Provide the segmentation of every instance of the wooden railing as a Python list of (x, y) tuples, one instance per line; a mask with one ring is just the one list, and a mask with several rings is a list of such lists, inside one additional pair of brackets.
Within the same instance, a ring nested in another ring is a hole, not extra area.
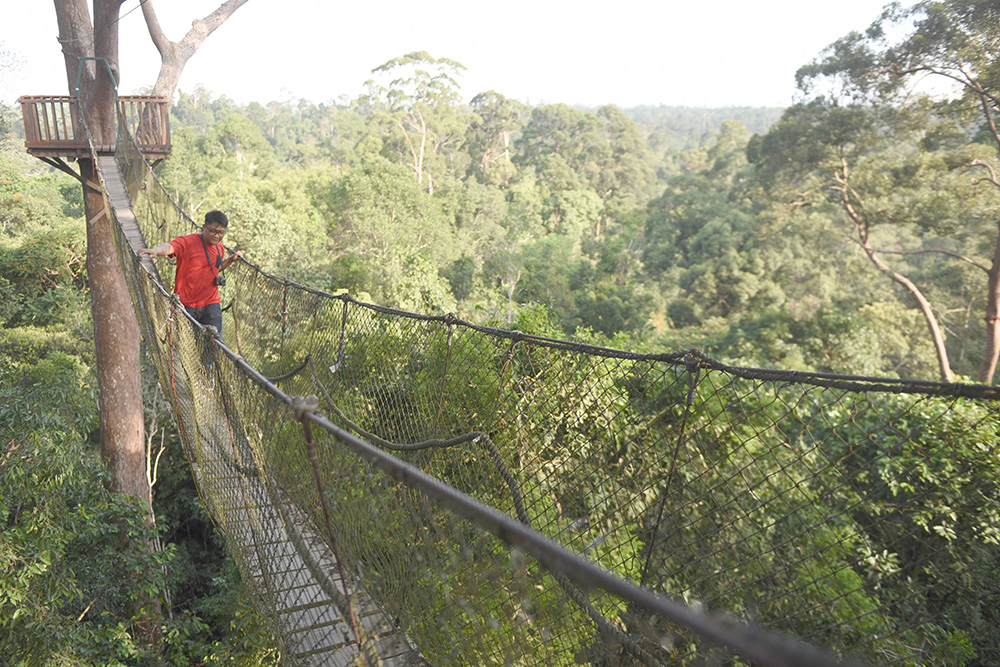
[[(79, 117), (77, 99), (71, 96), (23, 96), (18, 99), (21, 105), (25, 131), (25, 146), (30, 154), (40, 157), (65, 157), (80, 158), (89, 156), (89, 150)], [(169, 156), (171, 148), (169, 126), (169, 100), (165, 98), (145, 96), (121, 96), (119, 100), (122, 116), (137, 144), (149, 160), (161, 159)]]
[(165, 98), (142, 96), (124, 96), (119, 98), (121, 114), (131, 135), (139, 148), (148, 159), (169, 157), (171, 148), (169, 125), (169, 100)]
[(18, 99), (21, 105), (25, 131), (25, 145), (29, 152), (36, 155), (81, 157), (86, 155), (89, 151), (79, 120), (77, 109), (77, 100), (69, 96), (23, 96)]

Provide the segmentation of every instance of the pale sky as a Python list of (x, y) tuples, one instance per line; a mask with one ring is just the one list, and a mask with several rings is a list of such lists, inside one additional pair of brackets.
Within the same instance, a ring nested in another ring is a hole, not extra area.
[[(592, 107), (613, 103), (621, 108), (649, 105), (704, 107), (743, 106), (787, 107), (794, 101), (794, 72), (832, 42), (853, 30), (862, 31), (877, 17), (887, 0), (702, 0), (576, 0), (572, 2), (549, 0), (395, 0), (338, 2), (333, 0), (250, 0), (206, 40), (184, 69), (178, 89), (187, 93), (202, 85), (215, 97), (224, 95), (238, 103), (307, 100), (314, 103), (347, 101), (361, 95), (373, 69), (394, 58), (416, 50), (457, 61), (467, 68), (459, 80), (464, 101), (487, 89), (532, 105), (559, 103)], [(10, 104), (21, 94), (68, 94), (52, 0), (3, 0), (0, 19), (0, 101)], [(138, 0), (124, 0), (120, 23), (121, 95), (142, 92), (154, 84), (160, 59), (147, 34)], [(169, 39), (179, 42), (195, 19), (208, 15), (222, 0), (152, 0)], [(4, 52), (19, 61), (10, 66)]]

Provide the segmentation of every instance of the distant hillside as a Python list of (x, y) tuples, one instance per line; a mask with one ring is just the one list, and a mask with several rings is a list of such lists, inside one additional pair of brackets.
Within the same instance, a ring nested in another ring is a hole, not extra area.
[[(780, 118), (785, 109), (774, 107), (740, 107), (702, 108), (667, 106), (643, 106), (621, 110), (636, 123), (642, 136), (654, 147), (669, 144), (669, 152), (676, 152), (699, 146), (707, 134), (718, 129), (724, 121), (731, 120), (739, 122), (746, 126), (752, 134), (765, 134)], [(665, 131), (668, 133), (668, 137), (658, 136)]]

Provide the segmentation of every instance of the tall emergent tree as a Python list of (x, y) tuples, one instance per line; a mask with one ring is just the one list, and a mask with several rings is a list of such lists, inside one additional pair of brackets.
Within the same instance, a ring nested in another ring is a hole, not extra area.
[[(150, 501), (150, 490), (145, 479), (142, 398), (139, 376), (139, 333), (123, 274), (117, 262), (110, 224), (98, 184), (93, 159), (80, 159), (79, 164), (84, 193), (87, 236), (87, 269), (91, 292), (99, 392), (99, 405), (102, 454), (110, 470), (116, 490), (140, 498), (147, 505)], [(118, 78), (118, 16), (121, 0), (94, 0), (94, 22), (100, 29), (93, 29), (85, 0), (56, 0), (55, 5), (70, 94), (79, 94), (81, 113), (96, 144), (111, 145), (115, 143), (115, 82)]]
[[(102, 453), (110, 469), (115, 489), (150, 503), (150, 492), (145, 473), (142, 402), (139, 380), (139, 333), (124, 276), (116, 259), (110, 223), (96, 179), (93, 160), (84, 158), (80, 161), (80, 178), (84, 188), (88, 238), (87, 267), (91, 291), (99, 388), (99, 401)], [(55, 0), (60, 43), (63, 51), (70, 94), (79, 96), (83, 118), (97, 145), (114, 145), (115, 139), (116, 96), (115, 83), (119, 77), (118, 31), (119, 12), (123, 0), (93, 0), (93, 25), (85, 0)], [(187, 36), (179, 43), (170, 42), (160, 29), (151, 0), (146, 0), (141, 6), (151, 37), (161, 54), (162, 65), (154, 90), (157, 95), (172, 97), (184, 65), (204, 40), (247, 0), (228, 0), (205, 19), (196, 21)]]
[[(142, 393), (140, 381), (139, 332), (124, 275), (117, 261), (111, 224), (97, 180), (94, 160), (80, 159), (79, 180), (83, 183), (87, 238), (87, 271), (91, 294), (99, 394), (98, 399), (102, 455), (110, 471), (113, 489), (139, 499), (147, 508), (151, 503), (151, 491), (146, 474)], [(121, 0), (93, 0), (93, 24), (85, 0), (55, 0), (60, 45), (63, 51), (70, 94), (79, 96), (81, 114), (97, 145), (115, 144), (116, 96), (115, 84), (119, 79), (118, 30)], [(141, 3), (149, 30), (162, 55), (164, 64), (154, 90), (168, 97), (172, 95), (185, 62), (207, 36), (247, 0), (229, 0), (205, 20), (195, 22), (191, 31), (180, 44), (173, 44), (164, 38), (155, 17), (151, 0)], [(146, 626), (145, 632), (155, 636), (155, 627)]]
[[(933, 307), (930, 298), (900, 271), (890, 267), (884, 255), (931, 255), (957, 261), (985, 273), (985, 341), (976, 379), (991, 383), (1000, 357), (1000, 133), (996, 120), (1000, 109), (1000, 6), (993, 0), (924, 0), (907, 9), (893, 2), (864, 33), (852, 33), (830, 46), (824, 56), (799, 70), (796, 81), (807, 95), (830, 83), (824, 105), (818, 101), (793, 110), (775, 136), (790, 136), (792, 127), (825, 127), (828, 184), (853, 225), (855, 239), (877, 268), (914, 295), (924, 314), (936, 346), (942, 379), (950, 380), (951, 370), (939, 315), (945, 309)], [(886, 225), (897, 235), (908, 225), (948, 243), (922, 247), (879, 249), (870, 235), (876, 225)], [(991, 257), (991, 267), (973, 257)], [(882, 151), (877, 159), (868, 151)]]
[(465, 114), (456, 113), (460, 87), (456, 78), (466, 68), (459, 63), (446, 58), (433, 58), (427, 52), (419, 51), (395, 58), (372, 70), (373, 74), (392, 78), (387, 88), (370, 80), (365, 84), (371, 92), (358, 101), (363, 105), (382, 112), (378, 115), (387, 127), (392, 127), (398, 137), (387, 137), (389, 151), (405, 157), (406, 163), (414, 172), (417, 182), (433, 195), (435, 179), (439, 179), (448, 168), (447, 164), (433, 165), (435, 157), (440, 161), (445, 152), (459, 148), (470, 118)]

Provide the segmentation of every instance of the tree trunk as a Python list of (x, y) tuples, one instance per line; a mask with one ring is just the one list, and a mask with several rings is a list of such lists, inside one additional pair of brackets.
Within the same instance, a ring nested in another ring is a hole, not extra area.
[(987, 384), (991, 384), (1000, 358), (1000, 220), (998, 220), (998, 242), (995, 249), (991, 267), (988, 273), (987, 302), (985, 315), (986, 331), (986, 346), (977, 377), (978, 381)]
[(909, 279), (891, 269), (877, 254), (870, 242), (868, 225), (859, 210), (852, 201), (851, 196), (852, 190), (849, 184), (850, 171), (846, 160), (842, 155), (840, 165), (834, 174), (834, 180), (841, 197), (841, 205), (854, 226), (859, 242), (867, 255), (877, 268), (895, 282), (903, 286), (915, 298), (927, 324), (939, 365), (939, 375), (942, 382), (952, 382), (952, 374), (943, 335), (930, 303), (917, 286)]
[[(85, 187), (85, 205), (87, 220), (87, 271), (90, 285), (99, 393), (98, 398), (101, 435), (101, 452), (110, 472), (112, 489), (138, 498), (145, 507), (150, 507), (151, 497), (146, 475), (143, 409), (140, 376), (140, 335), (125, 277), (117, 258), (110, 218), (104, 208), (103, 195)], [(97, 182), (92, 160), (80, 160), (81, 170), (89, 182)]]
[[(152, 524), (151, 493), (146, 474), (143, 405), (140, 372), (140, 334), (125, 277), (117, 257), (111, 219), (101, 192), (93, 158), (79, 159), (85, 209), (87, 240), (87, 269), (93, 320), (97, 372), (101, 454), (111, 474), (111, 487), (115, 491), (137, 498), (146, 511), (146, 521)], [(57, 18), (63, 43), (70, 93), (78, 95), (81, 118), (97, 146), (111, 146), (116, 142), (116, 84), (118, 76), (118, 18), (121, 0), (94, 0), (94, 19), (103, 29), (94, 34), (84, 0), (55, 0)], [(132, 610), (136, 636), (153, 645), (159, 638), (160, 605), (159, 600), (138, 594)], [(122, 534), (123, 549), (143, 549), (152, 547), (131, 542)], [(141, 589), (138, 580), (133, 589)]]
[[(100, 190), (92, 160), (83, 158), (79, 161), (84, 184), (85, 213), (87, 222), (87, 270), (92, 302), (98, 381), (102, 455), (110, 470), (114, 489), (138, 498), (147, 508), (150, 504), (150, 492), (146, 478), (143, 408), (140, 376), (139, 331), (123, 271), (118, 261), (110, 219)], [(112, 75), (117, 79), (118, 63), (118, 16), (121, 0), (94, 0), (95, 23), (106, 27), (95, 35), (89, 25), (72, 27), (71, 31), (77, 39), (89, 33), (90, 37), (81, 44), (93, 44), (96, 67), (92, 76), (81, 80), (81, 112), (96, 145), (109, 146), (115, 144), (116, 92)], [(64, 0), (55, 2), (62, 29), (64, 19), (75, 21), (86, 15), (84, 0)], [(78, 62), (87, 54), (68, 50), (66, 54), (68, 75), (71, 62)], [(72, 93), (77, 76), (75, 71), (69, 85)]]
[[(93, 160), (89, 158), (79, 160), (84, 193), (87, 239), (87, 272), (91, 295), (94, 328), (102, 457), (110, 471), (112, 489), (138, 499), (147, 512), (147, 520), (152, 523), (151, 490), (146, 474), (143, 407), (140, 371), (140, 334), (125, 277), (117, 257), (111, 218), (101, 193)], [(119, 14), (123, 0), (93, 0), (94, 20), (92, 25), (86, 0), (54, 0), (70, 95), (78, 96), (80, 114), (98, 147), (110, 147), (116, 143)], [(183, 41), (176, 44), (166, 39), (157, 22), (151, 0), (144, 0), (141, 4), (150, 35), (161, 54), (162, 68), (153, 93), (171, 98), (184, 65), (202, 42), (247, 0), (227, 0), (204, 20), (197, 20)], [(154, 644), (159, 637), (160, 601), (138, 594), (134, 612), (139, 634)], [(125, 548), (153, 548), (151, 544), (125, 543)]]
[(93, 56), (92, 42), (93, 38), (88, 7), (85, 0), (70, 0), (66, 1), (54, 0), (55, 4), (59, 34), (58, 40), (62, 46), (70, 95), (75, 95), (78, 79), (81, 89), (89, 89), (95, 70), (93, 61), (82, 60), (81, 57)]
[(939, 374), (942, 382), (952, 382), (952, 374), (943, 335), (937, 321), (930, 303), (915, 284), (904, 276), (895, 272), (876, 255), (866, 239), (863, 239), (863, 246), (871, 261), (884, 273), (891, 279), (906, 288), (915, 299), (925, 318), (937, 357), (939, 368)]
[(895, 282), (901, 285), (915, 298), (927, 324), (939, 365), (939, 375), (942, 382), (949, 382), (953, 379), (944, 339), (930, 303), (917, 286), (910, 280), (904, 276), (892, 270), (876, 253), (870, 242), (867, 229), (849, 202), (846, 207), (848, 212), (855, 224), (862, 247), (869, 258), (877, 268)]

